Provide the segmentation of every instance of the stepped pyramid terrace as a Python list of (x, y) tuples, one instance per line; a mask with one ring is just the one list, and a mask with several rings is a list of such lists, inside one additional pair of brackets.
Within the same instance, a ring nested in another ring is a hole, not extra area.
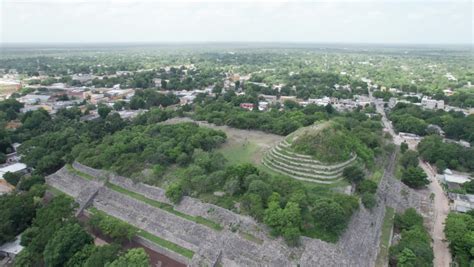
[[(338, 129), (338, 125), (333, 122), (325, 122), (300, 129), (289, 135), (281, 142), (268, 151), (262, 161), (265, 166), (276, 172), (286, 175), (295, 179), (323, 184), (332, 184), (343, 180), (342, 173), (345, 168), (356, 163), (358, 158), (356, 153), (352, 149), (350, 136), (344, 136), (346, 133)], [(331, 143), (336, 139), (347, 139), (342, 145), (344, 149), (340, 151), (337, 147), (338, 152), (331, 151)]]

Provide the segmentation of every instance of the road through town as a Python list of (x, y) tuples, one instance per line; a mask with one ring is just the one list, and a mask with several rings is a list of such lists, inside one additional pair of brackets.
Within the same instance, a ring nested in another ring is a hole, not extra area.
[[(420, 165), (426, 173), (431, 182), (428, 186), (429, 192), (434, 195), (433, 204), (433, 217), (431, 218), (433, 225), (431, 234), (433, 241), (433, 245), (434, 259), (433, 263), (435, 267), (443, 267), (450, 266), (451, 260), (451, 254), (446, 241), (445, 242), (444, 227), (444, 223), (450, 210), (448, 198), (446, 196), (436, 176), (436, 172), (427, 164), (420, 160)], [(370, 90), (369, 93), (376, 106), (377, 112), (382, 115), (382, 121), (385, 128), (393, 137), (394, 144), (399, 145), (402, 143), (402, 139), (395, 132), (391, 123), (388, 119), (385, 113), (382, 102), (372, 97)], [(416, 148), (409, 144), (411, 150)]]
[(449, 266), (451, 259), (451, 255), (448, 246), (447, 242), (445, 240), (444, 227), (444, 223), (448, 214), (450, 210), (448, 199), (444, 193), (443, 189), (440, 184), (436, 176), (436, 172), (427, 164), (420, 160), (420, 165), (424, 170), (428, 176), (428, 177), (431, 182), (428, 186), (430, 192), (434, 194), (433, 205), (433, 223), (432, 232), (434, 259), (434, 267), (440, 267)]

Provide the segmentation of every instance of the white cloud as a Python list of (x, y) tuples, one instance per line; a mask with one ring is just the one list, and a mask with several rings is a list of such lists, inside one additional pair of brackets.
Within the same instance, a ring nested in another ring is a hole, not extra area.
[(140, 42), (229, 41), (310, 42), (415, 43), (472, 43), (472, 3), (465, 1), (438, 2), (434, 1), (376, 1), (342, 0), (320, 2), (308, 1), (222, 0), (218, 2), (212, 0), (204, 2), (196, 0), (186, 1), (117, 0), (113, 1), (71, 0), (0, 0), (1, 32), (0, 41), (5, 42)]

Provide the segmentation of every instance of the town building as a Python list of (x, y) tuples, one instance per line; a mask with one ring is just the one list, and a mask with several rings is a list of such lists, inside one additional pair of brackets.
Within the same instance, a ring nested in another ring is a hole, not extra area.
[(241, 102), (240, 107), (244, 109), (250, 110), (250, 111), (254, 109), (254, 104), (252, 103), (242, 103)]
[(460, 194), (456, 193), (448, 192), (448, 197), (450, 200), (450, 206), (451, 210), (458, 212), (462, 212), (464, 213), (474, 209), (474, 195), (472, 194)]
[(449, 169), (446, 169), (441, 176), (441, 179), (443, 183), (447, 185), (449, 189), (460, 189), (462, 184), (463, 184), (470, 181), (469, 175), (462, 173), (455, 173)]
[(425, 96), (425, 97), (422, 98), (421, 103), (422, 107), (428, 109), (445, 109), (444, 100), (436, 100)]
[(39, 95), (27, 94), (27, 95), (17, 98), (17, 102), (18, 101), (25, 104), (32, 105), (43, 103), (44, 103), (50, 100), (51, 96), (49, 95)]
[(0, 179), (4, 179), (3, 177), (6, 173), (10, 172), (11, 173), (25, 173), (27, 172), (27, 168), (26, 164), (22, 163), (12, 163), (14, 164), (9, 164), (5, 166), (0, 168)]

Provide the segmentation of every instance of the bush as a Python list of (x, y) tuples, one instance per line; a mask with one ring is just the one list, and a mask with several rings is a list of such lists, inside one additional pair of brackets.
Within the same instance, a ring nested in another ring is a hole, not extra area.
[(472, 214), (468, 214), (450, 213), (447, 218), (445, 222), (445, 227), (444, 231), (446, 235), (446, 238), (449, 242), (449, 246), (451, 251), (453, 255), (453, 259), (461, 266), (472, 266), (474, 259), (473, 249), (474, 247), (474, 218)]
[(365, 208), (366, 207), (368, 209), (372, 209), (376, 204), (376, 199), (374, 194), (370, 193), (365, 193), (361, 196), (361, 200)]
[(401, 143), (400, 148), (401, 153), (406, 153), (404, 152), (408, 150), (408, 148), (409, 148), (407, 143), (406, 142), (402, 142), (404, 143)]
[(418, 158), (418, 152), (412, 150), (408, 150), (410, 151), (407, 151), (401, 156), (400, 161), (401, 165), (405, 168), (412, 167), (417, 167), (419, 163)]
[(374, 194), (377, 190), (377, 183), (371, 180), (366, 179), (364, 180), (358, 184), (356, 188), (358, 193), (362, 195), (362, 194), (367, 193)]
[(8, 183), (14, 186), (16, 186), (20, 180), (20, 179), (22, 175), (19, 173), (14, 173), (8, 172), (4, 174), (3, 177)]
[(414, 208), (409, 208), (402, 214), (396, 214), (394, 222), (395, 226), (396, 227), (401, 230), (408, 230), (416, 226), (422, 226), (423, 224), (423, 217), (419, 214), (417, 212)]
[(447, 165), (445, 161), (441, 159), (438, 159), (435, 163), (438, 173), (443, 173), (446, 168), (447, 168)]
[(431, 238), (429, 234), (423, 226), (423, 219), (421, 215), (417, 213), (415, 209), (409, 208), (402, 215), (397, 214), (395, 218), (395, 227), (399, 230), (401, 230), (401, 238), (397, 245), (390, 247), (390, 260), (397, 266), (432, 266), (432, 262), (434, 257), (431, 245)]
[(179, 203), (181, 200), (184, 194), (183, 188), (181, 184), (178, 182), (179, 183), (174, 183), (169, 186), (168, 187), (165, 194), (167, 198), (171, 200), (174, 203)]
[(43, 176), (37, 175), (33, 175), (29, 177), (25, 176), (22, 177), (18, 186), (19, 191), (20, 190), (27, 191), (35, 185), (39, 184), (43, 184), (44, 182), (45, 181)]
[(349, 181), (356, 184), (363, 180), (364, 176), (364, 172), (363, 171), (360, 167), (356, 166), (348, 166), (350, 167), (346, 167), (343, 171), (343, 176)]
[(137, 229), (133, 227), (126, 223), (112, 217), (107, 216), (99, 212), (93, 214), (89, 222), (91, 226), (92, 226), (100, 230), (101, 232), (110, 237), (114, 240), (120, 243), (126, 240), (131, 240), (132, 237), (136, 235)]

